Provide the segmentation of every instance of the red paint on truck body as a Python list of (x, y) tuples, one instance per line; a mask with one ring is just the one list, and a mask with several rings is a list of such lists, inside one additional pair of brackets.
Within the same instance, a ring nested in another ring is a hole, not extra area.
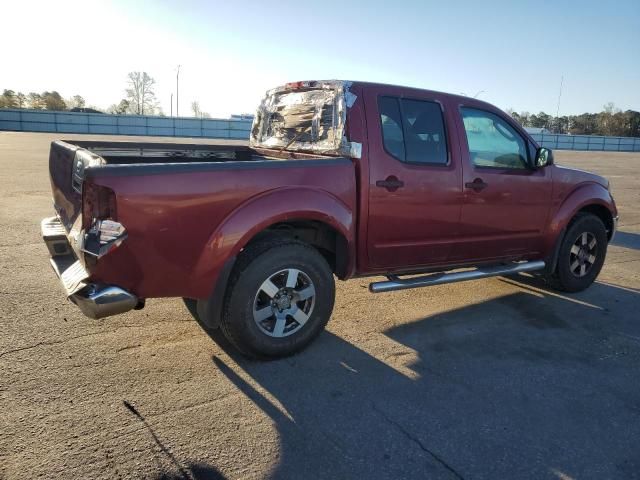
[[(400, 273), (511, 260), (549, 259), (561, 232), (579, 209), (593, 205), (603, 206), (613, 218), (618, 214), (605, 180), (595, 175), (551, 165), (543, 168), (517, 171), (474, 167), (470, 159), (460, 107), (472, 107), (492, 112), (511, 125), (535, 149), (537, 145), (530, 136), (505, 113), (482, 101), (459, 96), (403, 87), (354, 82), (350, 89), (358, 98), (348, 112), (346, 131), (350, 141), (362, 143), (361, 159), (327, 160), (327, 165), (297, 163), (279, 168), (256, 168), (102, 176), (99, 170), (86, 180), (112, 189), (116, 196), (118, 220), (126, 226), (129, 238), (90, 268), (92, 280), (120, 286), (141, 297), (176, 297), (205, 298), (211, 294), (226, 261), (235, 257), (254, 236), (275, 223), (296, 220), (314, 220), (330, 226), (346, 240), (348, 260), (344, 278), (384, 273)], [(450, 159), (446, 166), (403, 164), (384, 150), (377, 100), (382, 95), (433, 101), (442, 106)], [(57, 172), (52, 165), (53, 197), (67, 203), (60, 176), (69, 176), (69, 168)], [(400, 179), (405, 184), (393, 192), (377, 186), (378, 181), (390, 178)], [(479, 192), (465, 188), (465, 184), (480, 177), (489, 187)]]

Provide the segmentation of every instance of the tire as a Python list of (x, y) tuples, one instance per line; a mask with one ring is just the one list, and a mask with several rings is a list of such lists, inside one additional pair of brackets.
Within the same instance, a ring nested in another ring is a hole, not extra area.
[(555, 271), (549, 282), (556, 289), (567, 292), (578, 292), (584, 290), (594, 282), (601, 270), (605, 260), (608, 241), (605, 226), (599, 218), (591, 214), (579, 214), (571, 223), (563, 239), (559, 250), (557, 266)]
[(226, 338), (244, 355), (253, 358), (273, 359), (289, 356), (303, 349), (323, 330), (332, 313), (335, 296), (335, 286), (332, 270), (322, 255), (313, 247), (297, 240), (285, 238), (272, 238), (247, 247), (241, 254), (231, 275), (226, 294), (220, 326)]
[(198, 300), (189, 298), (183, 297), (183, 301), (187, 309), (196, 321), (200, 322), (200, 318), (197, 311), (197, 301)]

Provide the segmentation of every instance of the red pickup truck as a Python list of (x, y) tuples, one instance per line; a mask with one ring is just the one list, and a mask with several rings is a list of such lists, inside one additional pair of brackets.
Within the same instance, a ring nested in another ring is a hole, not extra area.
[(334, 275), (341, 280), (383, 274), (388, 280), (372, 282), (369, 289), (375, 293), (527, 271), (542, 273), (553, 286), (573, 293), (590, 286), (600, 271), (617, 224), (617, 211), (606, 178), (554, 164), (551, 150), (540, 146), (506, 114), (486, 102), (461, 96), (404, 87), (345, 81), (294, 82), (267, 92), (254, 118), (249, 145), (206, 145), (56, 140), (51, 147), (49, 165), (56, 216), (42, 220), (42, 233), (51, 255), (51, 262), (70, 299), (89, 317), (99, 318), (143, 307), (147, 297), (183, 297), (191, 313), (208, 328), (220, 327), (227, 338), (244, 354), (256, 357), (280, 357), (300, 350), (323, 329), (332, 312), (335, 292)]

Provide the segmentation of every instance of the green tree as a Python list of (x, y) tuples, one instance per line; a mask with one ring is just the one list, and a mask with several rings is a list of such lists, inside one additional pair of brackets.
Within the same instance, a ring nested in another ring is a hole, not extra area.
[(57, 111), (62, 111), (67, 109), (66, 103), (59, 93), (56, 91), (44, 91), (41, 96), (46, 110)]
[(18, 103), (16, 95), (13, 90), (5, 89), (0, 99), (0, 108), (18, 108)]
[(128, 100), (124, 99), (123, 99), (118, 103), (120, 104), (114, 104), (110, 106), (107, 110), (108, 113), (121, 115), (124, 114), (128, 113), (130, 110), (130, 105)]
[(30, 92), (28, 95), (27, 100), (27, 104), (29, 108), (39, 110), (44, 109), (45, 105), (44, 106), (44, 101), (42, 97), (39, 93), (34, 92)]

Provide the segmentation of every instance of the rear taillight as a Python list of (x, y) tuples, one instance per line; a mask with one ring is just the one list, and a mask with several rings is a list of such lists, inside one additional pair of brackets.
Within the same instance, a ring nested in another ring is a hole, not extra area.
[(85, 182), (83, 186), (83, 228), (85, 232), (82, 251), (91, 256), (99, 258), (121, 244), (126, 239), (127, 233), (125, 227), (117, 221), (116, 197), (114, 192), (109, 188)]
[(91, 183), (85, 182), (83, 186), (83, 210), (83, 228), (87, 229), (91, 227), (95, 220), (103, 220), (107, 219), (116, 220), (117, 218), (116, 197), (114, 192), (109, 188)]

